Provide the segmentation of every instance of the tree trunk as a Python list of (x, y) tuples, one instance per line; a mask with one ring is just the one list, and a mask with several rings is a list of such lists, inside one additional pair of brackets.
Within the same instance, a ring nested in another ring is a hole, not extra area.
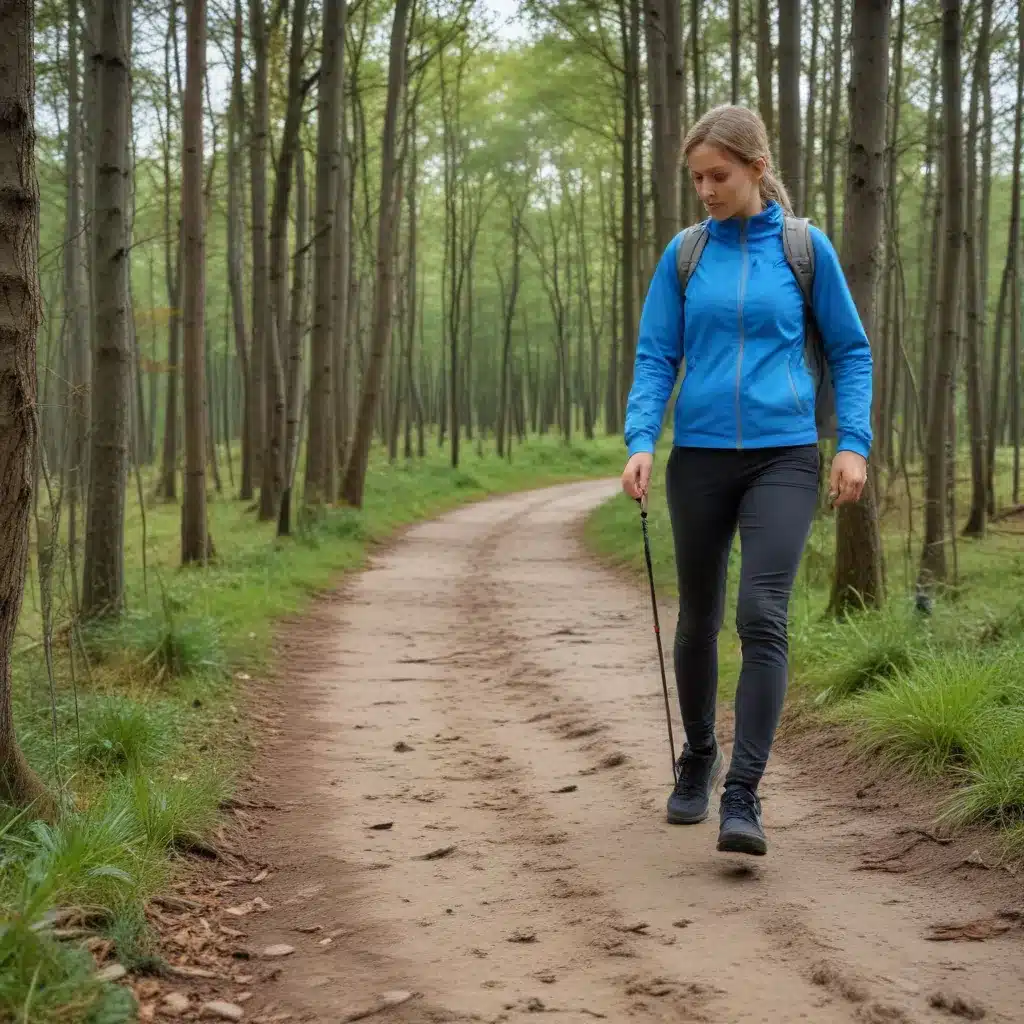
[[(169, 309), (168, 316), (168, 340), (167, 379), (160, 493), (165, 501), (174, 501), (176, 497), (179, 422), (178, 409), (181, 313), (182, 251), (182, 230), (180, 216), (172, 217), (172, 197), (171, 152), (172, 122), (176, 111), (180, 111), (182, 95), (177, 36), (177, 0), (171, 0), (164, 51), (164, 93), (166, 128), (163, 150), (164, 183), (165, 271)], [(171, 62), (173, 53), (175, 88), (172, 94)]]
[(89, 385), (91, 356), (90, 347), (88, 285), (85, 246), (83, 208), (82, 154), (83, 138), (80, 93), (79, 42), (82, 35), (78, 17), (78, 0), (69, 0), (68, 44), (69, 112), (67, 143), (67, 204), (64, 277), (64, 296), (67, 336), (68, 368), (65, 398), (67, 413), (67, 454), (65, 466), (66, 495), (68, 506), (68, 541), (72, 608), (77, 613), (79, 602), (78, 573), (78, 509), (85, 493), (87, 477), (87, 436), (90, 419)]
[[(840, 106), (842, 91), (842, 38), (844, 5), (842, 0), (833, 0), (831, 91), (831, 102), (828, 135), (826, 143), (827, 151), (826, 172), (824, 186), (826, 213), (826, 232), (832, 240), (836, 242), (836, 207), (835, 198)], [(768, 0), (761, 0), (763, 4)]]
[(241, 439), (242, 461), (239, 499), (250, 502), (253, 496), (256, 442), (254, 432), (260, 412), (259, 407), (254, 407), (249, 352), (246, 326), (243, 276), (244, 258), (244, 220), (242, 207), (243, 179), (239, 141), (244, 123), (243, 62), (243, 18), (241, 0), (235, 0), (233, 26), (233, 55), (231, 96), (227, 127), (228, 137), (227, 161), (228, 165), (227, 266), (233, 320), (235, 345), (241, 378), (243, 410)]
[(0, 263), (3, 267), (4, 302), (0, 316), (0, 344), (4, 353), (0, 373), (0, 802), (20, 807), (36, 802), (35, 815), (50, 817), (54, 808), (49, 796), (20, 751), (13, 725), (11, 656), (23, 598), (29, 541), (29, 519), (32, 501), (37, 435), (37, 389), (36, 338), (42, 315), (38, 260), (40, 204), (35, 156), (35, 52), (33, 2), (18, 0), (0, 7), (0, 39), (7, 55), (1, 59), (5, 72), (0, 81), (0, 143), (6, 158), (0, 166)]
[(333, 390), (336, 386), (333, 335), (341, 327), (333, 321), (332, 276), (337, 270), (334, 258), (335, 236), (340, 230), (337, 220), (338, 181), (340, 168), (340, 112), (344, 66), (345, 0), (325, 0), (323, 9), (322, 52), (318, 90), (318, 132), (316, 166), (316, 193), (311, 361), (304, 500), (311, 505), (333, 499), (331, 436)]
[[(771, 8), (770, 0), (758, 0), (757, 74), (760, 115), (766, 127), (770, 145), (774, 148), (775, 140), (774, 108), (772, 79)], [(842, 0), (836, 0), (837, 5), (841, 6)]]
[(206, 432), (207, 426), (204, 316), (205, 312), (205, 251), (202, 185), (203, 173), (203, 111), (202, 98), (206, 59), (206, 0), (189, 0), (186, 10), (186, 76), (182, 125), (182, 219), (184, 240), (183, 295), (185, 476), (181, 523), (181, 564), (206, 563), (208, 549), (206, 498)]
[(634, 213), (635, 209), (635, 170), (634, 147), (635, 129), (634, 82), (638, 74), (638, 41), (634, 38), (633, 21), (629, 13), (635, 4), (635, 0), (619, 0), (620, 31), (625, 61), (623, 101), (624, 105), (622, 163), (622, 232), (621, 247), (622, 285), (622, 340), (617, 369), (618, 399), (615, 410), (617, 420), (615, 430), (619, 429), (632, 383), (636, 328), (635, 301), (636, 254)]
[(981, 364), (983, 340), (983, 298), (980, 266), (977, 167), (978, 157), (979, 111), (985, 66), (988, 60), (988, 42), (991, 30), (993, 3), (983, 2), (972, 80), (966, 151), (967, 169), (965, 221), (967, 229), (966, 236), (965, 270), (967, 275), (966, 346), (967, 398), (970, 437), (972, 490), (969, 516), (963, 532), (965, 536), (981, 538), (986, 533), (987, 497), (985, 418), (983, 404), (983, 386)]
[(374, 423), (380, 399), (381, 380), (391, 332), (392, 257), (396, 231), (396, 184), (398, 172), (395, 155), (399, 100), (402, 94), (405, 75), (406, 35), (410, 0), (396, 0), (390, 43), (386, 106), (382, 138), (380, 193), (372, 344), (363, 384), (351, 453), (342, 488), (342, 498), (351, 505), (361, 508)]
[[(849, 164), (842, 245), (844, 274), (869, 339), (874, 333), (876, 307), (875, 298), (880, 260), (885, 201), (886, 111), (889, 65), (889, 0), (854, 0), (852, 12), (852, 70), (851, 74)], [(837, 550), (830, 611), (840, 615), (854, 608), (879, 606), (884, 599), (884, 578), (873, 474), (869, 474), (861, 499), (856, 504), (840, 506), (836, 513)]]
[(778, 22), (779, 26), (779, 119), (780, 173), (791, 199), (794, 211), (799, 215), (803, 212), (803, 189), (801, 156), (800, 53), (800, 0), (779, 0)]
[(963, 165), (960, 56), (961, 48), (961, 0), (943, 0), (942, 35), (942, 86), (944, 133), (943, 205), (945, 221), (946, 246), (939, 300), (938, 348), (930, 407), (926, 460), (925, 532), (918, 580), (919, 588), (927, 596), (934, 585), (947, 579), (945, 500), (947, 485), (947, 454), (950, 394), (957, 349), (958, 302), (960, 291), (963, 232)]
[(101, 13), (99, 107), (103, 112), (99, 142), (95, 150), (95, 355), (92, 378), (92, 415), (89, 493), (85, 542), (82, 615), (86, 618), (120, 613), (124, 600), (124, 522), (129, 434), (130, 366), (128, 311), (128, 254), (125, 247), (129, 168), (125, 167), (129, 119), (129, 59), (127, 45), (130, 10), (127, 0), (104, 0)]
[(275, 512), (273, 486), (274, 466), (267, 464), (265, 449), (267, 434), (267, 365), (270, 342), (270, 303), (267, 255), (267, 150), (269, 135), (268, 56), (267, 25), (262, 0), (249, 0), (250, 38), (254, 64), (252, 90), (253, 104), (250, 140), (250, 170), (252, 253), (252, 342), (250, 352), (250, 380), (254, 473), (259, 472), (261, 478), (260, 519), (271, 519)]

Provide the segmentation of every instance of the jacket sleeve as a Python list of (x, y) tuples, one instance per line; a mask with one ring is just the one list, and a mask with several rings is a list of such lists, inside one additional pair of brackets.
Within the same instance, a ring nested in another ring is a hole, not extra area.
[(683, 351), (683, 302), (676, 269), (676, 255), (679, 239), (676, 235), (665, 249), (654, 272), (641, 313), (633, 372), (633, 381), (628, 397), (625, 415), (624, 439), (630, 456), (638, 452), (653, 452), (660, 433), (666, 405), (671, 395), (681, 363)]
[(837, 420), (837, 451), (849, 450), (868, 458), (873, 440), (871, 421), (873, 366), (871, 347), (834, 247), (824, 233), (812, 225), (810, 229), (815, 253), (815, 271), (812, 295), (813, 310), (822, 337), (825, 354), (833, 378)]

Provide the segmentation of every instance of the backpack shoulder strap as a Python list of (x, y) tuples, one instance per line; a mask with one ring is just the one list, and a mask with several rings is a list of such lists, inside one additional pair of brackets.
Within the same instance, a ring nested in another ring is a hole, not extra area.
[(783, 244), (786, 258), (798, 282), (808, 308), (812, 308), (812, 294), (815, 264), (814, 250), (810, 232), (808, 219), (787, 215), (784, 217)]
[(681, 232), (676, 260), (677, 270), (681, 292), (685, 295), (686, 286), (695, 266), (699, 260), (708, 239), (707, 220), (688, 227)]

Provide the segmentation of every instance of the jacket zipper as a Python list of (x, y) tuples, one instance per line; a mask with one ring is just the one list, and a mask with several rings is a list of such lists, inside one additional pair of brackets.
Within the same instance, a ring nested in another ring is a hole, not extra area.
[(741, 395), (741, 374), (744, 343), (743, 320), (743, 299), (745, 290), (747, 263), (746, 236), (747, 224), (745, 220), (741, 226), (741, 232), (740, 236), (742, 257), (739, 288), (738, 293), (738, 314), (739, 348), (737, 360), (736, 385), (737, 449), (742, 448)]

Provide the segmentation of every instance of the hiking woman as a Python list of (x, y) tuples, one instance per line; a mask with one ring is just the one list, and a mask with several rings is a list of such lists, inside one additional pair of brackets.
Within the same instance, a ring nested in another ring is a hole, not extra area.
[[(621, 479), (624, 491), (637, 500), (646, 495), (664, 412), (683, 359), (686, 371), (674, 412), (674, 442), (666, 463), (666, 494), (674, 540), (680, 608), (674, 644), (674, 669), (686, 738), (667, 811), (670, 823), (694, 824), (707, 818), (710, 793), (726, 766), (716, 738), (717, 638), (723, 619), (727, 563), (736, 528), (741, 541), (741, 570), (736, 617), (743, 658), (736, 695), (734, 744), (720, 804), (719, 850), (763, 855), (767, 849), (758, 790), (781, 713), (788, 680), (788, 600), (818, 500), (819, 458), (815, 406), (816, 386), (805, 357), (805, 301), (783, 244), (784, 214), (792, 214), (786, 189), (773, 170), (765, 126), (756, 114), (740, 106), (721, 106), (706, 113), (685, 137), (682, 154), (697, 193), (708, 214), (706, 243), (683, 294), (676, 263), (680, 235), (669, 243), (656, 267), (642, 311), (624, 433), (629, 457)], [(872, 360), (870, 346), (832, 244), (820, 230), (810, 226), (815, 268), (810, 304), (834, 387), (838, 448), (830, 471), (829, 492), (835, 506), (860, 499), (871, 442)]]

